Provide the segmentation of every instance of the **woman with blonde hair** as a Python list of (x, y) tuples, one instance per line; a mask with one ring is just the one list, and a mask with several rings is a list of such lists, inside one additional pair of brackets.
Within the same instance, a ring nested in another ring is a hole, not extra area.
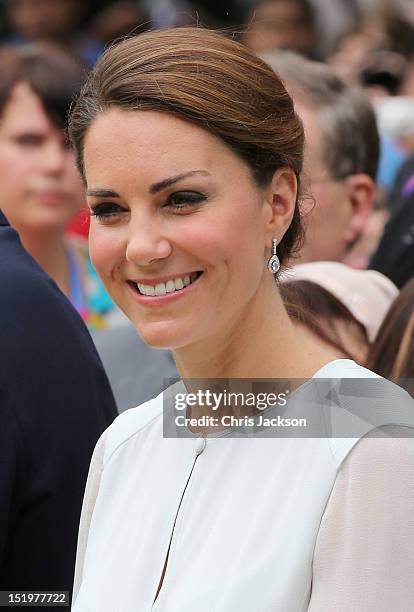
[[(215, 32), (194, 28), (149, 32), (111, 47), (93, 70), (71, 114), (70, 128), (92, 215), (90, 238), (91, 257), (109, 293), (135, 325), (145, 343), (158, 348), (171, 348), (186, 389), (192, 389), (192, 380), (310, 379), (307, 384), (326, 378), (360, 378), (382, 387), (386, 409), (392, 394), (404, 402), (404, 392), (348, 359), (335, 359), (330, 350), (303, 338), (284, 308), (277, 282), (279, 268), (297, 246), (301, 232), (299, 202), (304, 132), (289, 95), (272, 69), (241, 45)], [(203, 426), (200, 419), (215, 416), (200, 400), (184, 416), (201, 418), (189, 423), (185, 438), (168, 436), (169, 418), (161, 396), (121, 415), (98, 442), (91, 466), (81, 520), (74, 594), (74, 611), (192, 611), (202, 612), (329, 611), (410, 609), (414, 539), (412, 525), (414, 444), (411, 438), (371, 440), (369, 424), (366, 439), (287, 434), (263, 440), (270, 428), (263, 426), (256, 437), (240, 436), (240, 428)], [(393, 413), (387, 422), (404, 425)], [(392, 514), (398, 499), (398, 522)]]

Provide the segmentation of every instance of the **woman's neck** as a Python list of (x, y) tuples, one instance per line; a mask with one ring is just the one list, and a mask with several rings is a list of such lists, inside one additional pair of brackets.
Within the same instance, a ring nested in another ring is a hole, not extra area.
[(289, 318), (278, 291), (272, 285), (271, 290), (259, 292), (231, 328), (227, 327), (226, 332), (201, 343), (175, 351), (174, 355), (180, 375), (184, 378), (204, 379), (219, 378), (309, 378), (324, 365), (336, 357), (330, 349), (322, 349), (309, 339), (308, 335), (302, 335), (299, 327), (295, 326)]
[(42, 232), (36, 233), (32, 231), (28, 232), (18, 229), (20, 238), (24, 247), (36, 261), (43, 270), (53, 279), (64, 294), (69, 297), (70, 293), (70, 274), (67, 253), (61, 232), (51, 233)]

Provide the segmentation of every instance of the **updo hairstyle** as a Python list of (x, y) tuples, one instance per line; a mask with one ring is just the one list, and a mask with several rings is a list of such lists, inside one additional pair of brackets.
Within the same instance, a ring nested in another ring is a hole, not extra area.
[(299, 204), (300, 176), (302, 168), (304, 136), (302, 123), (294, 111), (293, 102), (276, 73), (263, 61), (241, 44), (222, 34), (202, 28), (186, 27), (148, 32), (123, 40), (108, 49), (90, 74), (71, 112), (69, 130), (75, 149), (79, 169), (84, 179), (83, 154), (85, 134), (96, 117), (112, 107), (130, 111), (147, 110), (164, 112), (177, 116), (202, 128), (219, 138), (250, 167), (255, 183), (261, 187), (267, 185), (278, 168), (287, 167), (293, 170), (298, 180), (298, 194), (292, 223), (278, 247), (278, 255), (282, 262), (301, 246), (302, 238)]

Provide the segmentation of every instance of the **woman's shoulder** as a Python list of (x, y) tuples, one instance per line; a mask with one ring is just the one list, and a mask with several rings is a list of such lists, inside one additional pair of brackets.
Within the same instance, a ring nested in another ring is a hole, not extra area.
[[(342, 463), (337, 475), (328, 508), (332, 510), (334, 506), (342, 511), (347, 507), (360, 503), (366, 504), (368, 498), (372, 499), (372, 507), (378, 508), (378, 503), (390, 502), (390, 508), (404, 492), (409, 495), (412, 500), (414, 495), (413, 481), (414, 465), (414, 428), (397, 425), (385, 425), (384, 427), (373, 429), (368, 434), (357, 441)], [(395, 495), (390, 494), (394, 489)]]
[(414, 442), (413, 433), (402, 427), (387, 426), (380, 432), (376, 430), (359, 440), (347, 457), (339, 471), (321, 521), (316, 543), (313, 561), (312, 594), (309, 611), (333, 610), (340, 612), (351, 610), (381, 611), (412, 609), (413, 591), (412, 569), (414, 560), (414, 524), (412, 511), (414, 504)]
[(314, 378), (382, 378), (378, 374), (360, 365), (351, 359), (342, 358), (331, 361), (318, 370), (314, 376)]
[(414, 401), (405, 389), (349, 359), (339, 359), (327, 364), (315, 374), (315, 378), (333, 379), (331, 385), (334, 390), (334, 407), (331, 413), (332, 434), (329, 441), (336, 469), (339, 470), (345, 461), (349, 465), (366, 465), (365, 454), (370, 453), (374, 462), (384, 447), (395, 452), (410, 452), (414, 431)]
[(159, 422), (162, 416), (163, 406), (163, 393), (160, 393), (158, 396), (134, 408), (131, 408), (121, 413), (113, 422), (106, 431), (105, 442), (105, 450), (103, 461), (105, 464), (116, 450), (135, 436), (144, 430)]
[(411, 471), (414, 467), (414, 427), (402, 425), (389, 424), (379, 428), (373, 429), (365, 436), (359, 440), (347, 457), (341, 468), (348, 473), (348, 476), (352, 474), (355, 476), (363, 473), (371, 475), (377, 473), (383, 476), (386, 474), (391, 478), (395, 477), (396, 472), (402, 473), (398, 470), (404, 466), (411, 465)]
[(136, 407), (124, 411), (117, 417), (105, 432), (105, 440), (104, 442), (105, 448), (103, 460), (104, 465), (117, 450), (140, 434), (148, 435), (156, 429), (156, 433), (162, 437), (163, 417), (163, 412), (170, 409), (169, 398), (175, 393), (183, 388), (183, 383), (179, 380), (160, 393), (154, 398)]

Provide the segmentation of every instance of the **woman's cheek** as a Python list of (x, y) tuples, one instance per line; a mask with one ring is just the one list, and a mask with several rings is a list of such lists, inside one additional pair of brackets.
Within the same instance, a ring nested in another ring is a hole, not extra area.
[(89, 235), (89, 254), (93, 265), (99, 274), (103, 277), (109, 277), (113, 268), (119, 260), (119, 248), (115, 233), (110, 231), (110, 229), (99, 225), (99, 220), (92, 218), (91, 221)]
[(187, 250), (192, 252), (202, 259), (209, 261), (228, 257), (236, 249), (240, 237), (238, 220), (221, 216), (214, 217), (205, 215), (202, 220), (196, 216), (193, 223), (189, 224), (181, 234), (181, 245)]

